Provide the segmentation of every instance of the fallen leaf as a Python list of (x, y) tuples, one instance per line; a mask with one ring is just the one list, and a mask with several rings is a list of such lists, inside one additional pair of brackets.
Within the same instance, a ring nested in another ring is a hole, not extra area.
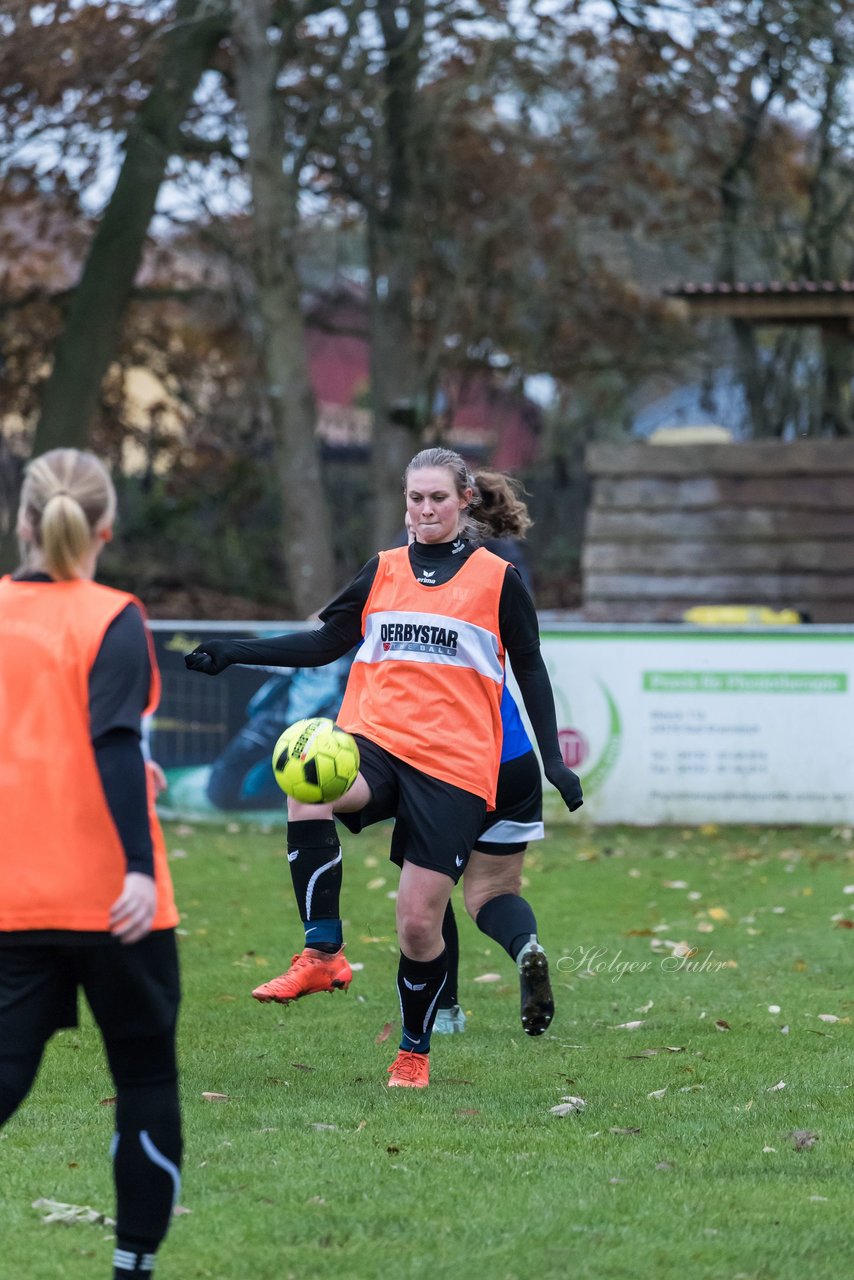
[(296, 1062), (292, 1062), (290, 1065), (299, 1070), (308, 1071), (313, 1071), (316, 1069), (309, 1065), (304, 1064)]
[(316, 1131), (326, 1132), (327, 1131), (338, 1131), (338, 1126), (334, 1124), (317, 1122), (313, 1122), (309, 1127)]
[(585, 1108), (586, 1104), (585, 1100), (579, 1097), (565, 1096), (558, 1105), (550, 1108), (550, 1114), (558, 1116), (562, 1116), (579, 1112)]
[(616, 1024), (612, 1029), (622, 1029), (635, 1030), (645, 1025), (645, 1020), (635, 1020), (620, 1024)]
[(385, 878), (380, 876), (369, 881), (366, 886), (368, 890), (376, 890), (385, 886), (386, 882)]
[(818, 1019), (826, 1023), (835, 1023), (839, 1021), (839, 1019), (836, 1015), (830, 1014), (817, 1014)]
[(654, 1002), (650, 999), (646, 1004), (639, 1007), (634, 1012), (643, 1013), (648, 1013), (652, 1009)]
[(688, 889), (688, 883), (683, 880), (667, 880), (662, 882), (662, 887), (670, 889)]
[(472, 1116), (480, 1114), (480, 1109), (472, 1108), (457, 1109), (454, 1114), (458, 1116)]
[(113, 1096), (101, 1099), (99, 1105), (106, 1106), (112, 1106), (116, 1104), (117, 1100), (116, 1096)]
[(84, 1206), (60, 1202), (46, 1198), (40, 1198), (32, 1202), (31, 1207), (43, 1213), (43, 1223), (59, 1223), (65, 1225), (80, 1223), (107, 1226), (114, 1226), (116, 1220), (89, 1206)]
[(781, 1080), (774, 1085), (767, 1088), (766, 1092), (780, 1091), (786, 1088), (786, 1083)]
[(308, 1199), (306, 1202), (307, 1205), (316, 1205), (321, 1206), (326, 1205), (327, 1202), (326, 1199), (318, 1195), (316, 1195)]
[(854, 929), (854, 921), (847, 919), (842, 919), (836, 923), (835, 927), (846, 929)]
[(625, 1182), (625, 1180), (617, 1177), (613, 1177), (609, 1179), (609, 1184), (616, 1185), (621, 1184)]
[(379, 1044), (385, 1042), (389, 1037), (395, 1025), (387, 1021), (375, 1039), (375, 1043)]
[(700, 921), (696, 927), (698, 932), (706, 934), (714, 931), (714, 925), (707, 921)]
[(173, 1209), (173, 1216), (183, 1216), (191, 1214), (193, 1211), (188, 1207), (181, 1205), (175, 1205)]
[(356, 1132), (360, 1132), (366, 1128), (367, 1122), (365, 1119), (362, 1119), (356, 1127)]
[(714, 1025), (717, 1030), (721, 1032), (727, 1032), (731, 1030), (731, 1027), (729, 1023), (723, 1019), (719, 1019), (715, 1021)]
[(215, 1092), (203, 1092), (201, 1095), (202, 1099), (209, 1102), (224, 1102), (230, 1100), (230, 1096), (228, 1094)]
[(777, 1014), (781, 1011), (781, 1007), (778, 1005), (768, 1005), (768, 1012), (773, 1014)]
[(642, 1132), (641, 1127), (610, 1127), (609, 1132), (616, 1135), (636, 1135)]
[(776, 1148), (771, 1147), (766, 1145), (762, 1150), (763, 1153), (776, 1153)]
[(656, 1162), (655, 1169), (661, 1171), (668, 1171), (672, 1170), (675, 1166), (670, 1162), (666, 1161)]
[(647, 1099), (660, 1099), (664, 1097), (667, 1091), (667, 1086), (659, 1090), (653, 1091), (647, 1094)]
[(808, 1130), (794, 1130), (789, 1135), (792, 1141), (795, 1150), (804, 1150), (812, 1148), (818, 1140), (818, 1135)]
[(826, 1202), (828, 1198), (823, 1196), (813, 1195), (809, 1197), (809, 1201), (816, 1202)]
[(502, 978), (501, 974), (491, 973), (486, 973), (473, 978), (474, 982), (483, 984), (488, 983), (500, 982)]
[(708, 909), (708, 914), (711, 919), (717, 921), (725, 921), (729, 919), (729, 914), (725, 908), (721, 907), (713, 907)]
[(790, 1031), (789, 1025), (787, 1024), (780, 1028), (781, 1034), (788, 1035)]

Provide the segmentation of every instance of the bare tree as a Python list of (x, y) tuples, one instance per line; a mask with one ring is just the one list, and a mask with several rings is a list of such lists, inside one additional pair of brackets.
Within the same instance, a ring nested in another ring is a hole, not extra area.
[[(282, 507), (282, 548), (289, 575), (289, 585), (296, 608), (303, 617), (318, 608), (336, 589), (330, 515), (323, 487), (320, 451), (316, 435), (317, 407), (308, 368), (296, 259), (296, 238), (298, 227), (298, 157), (285, 157), (285, 111), (277, 86), (283, 50), (289, 43), (277, 25), (283, 10), (271, 0), (241, 0), (234, 17), (236, 91), (246, 124), (248, 148), (247, 165), (252, 194), (252, 261), (261, 321), (261, 341), (267, 404), (274, 434)], [(294, 7), (284, 17), (293, 32)]]

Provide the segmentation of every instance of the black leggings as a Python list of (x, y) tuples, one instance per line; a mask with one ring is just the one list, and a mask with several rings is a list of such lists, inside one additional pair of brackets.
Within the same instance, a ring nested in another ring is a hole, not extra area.
[[(113, 1154), (117, 1212), (117, 1238), (125, 1246), (153, 1252), (166, 1234), (179, 1189), (182, 1143), (174, 1028), (150, 1037), (104, 1038), (105, 1049), (117, 1094)], [(0, 1051), (0, 1124), (5, 1123), (29, 1092), (36, 1077), (45, 1046), (26, 1052)]]

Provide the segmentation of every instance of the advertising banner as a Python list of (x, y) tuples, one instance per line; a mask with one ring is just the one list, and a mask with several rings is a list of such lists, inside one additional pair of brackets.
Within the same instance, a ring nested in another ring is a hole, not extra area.
[[(542, 632), (542, 649), (553, 685), (563, 759), (582, 776), (586, 801), (577, 818), (597, 823), (694, 825), (707, 823), (828, 824), (854, 823), (854, 628), (801, 626), (778, 629), (612, 628), (590, 626)], [(214, 679), (186, 670), (182, 656), (207, 635), (274, 635), (300, 628), (293, 623), (230, 624), (152, 623), (163, 680), (163, 699), (150, 727), (150, 750), (170, 781), (161, 806), (164, 815), (213, 819), (249, 817), (269, 824), (285, 822), (284, 798), (273, 779), (270, 760), (277, 737), (291, 722), (312, 715), (336, 716), (349, 669), (350, 655), (328, 667), (301, 670), (236, 666)], [(569, 820), (556, 794), (546, 785), (546, 822)]]
[[(543, 634), (543, 651), (554, 689), (564, 760), (582, 776), (585, 798), (582, 813), (590, 822), (687, 825), (708, 823), (829, 824), (854, 822), (854, 629), (804, 626), (777, 630), (594, 628)], [(552, 801), (546, 810), (557, 816)]]

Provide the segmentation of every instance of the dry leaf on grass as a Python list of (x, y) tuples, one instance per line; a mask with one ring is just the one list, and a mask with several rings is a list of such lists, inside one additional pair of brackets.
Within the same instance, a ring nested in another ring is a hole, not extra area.
[(789, 1135), (795, 1150), (806, 1150), (812, 1148), (818, 1140), (818, 1135), (808, 1130), (794, 1130)]
[(645, 1025), (645, 1020), (636, 1020), (614, 1025), (613, 1029), (622, 1029), (635, 1030)]
[(203, 1092), (201, 1095), (202, 1099), (209, 1102), (224, 1102), (230, 1100), (230, 1096), (228, 1094), (215, 1092)]
[(338, 1126), (334, 1124), (316, 1122), (309, 1125), (313, 1130), (321, 1132), (334, 1131), (338, 1131)]
[(380, 1044), (385, 1042), (389, 1037), (395, 1025), (387, 1021), (381, 1030), (377, 1035), (375, 1039), (375, 1043)]
[(717, 1030), (721, 1032), (727, 1032), (731, 1030), (731, 1027), (729, 1023), (723, 1019), (719, 1019), (715, 1021), (714, 1025)]
[(473, 978), (474, 982), (483, 984), (488, 983), (500, 982), (502, 978), (500, 974), (492, 973), (486, 973)]
[(579, 1112), (586, 1107), (586, 1101), (580, 1097), (566, 1095), (562, 1098), (560, 1103), (550, 1109), (550, 1114), (558, 1116), (563, 1116)]
[(820, 1021), (827, 1023), (835, 1023), (841, 1020), (838, 1016), (831, 1014), (818, 1014), (817, 1016)]
[(765, 1092), (771, 1092), (784, 1090), (786, 1087), (786, 1083), (781, 1080), (775, 1084), (767, 1088)]
[(43, 1213), (43, 1223), (56, 1223), (64, 1225), (74, 1225), (79, 1223), (96, 1225), (115, 1226), (115, 1219), (90, 1207), (60, 1202), (47, 1198), (39, 1198), (33, 1202), (31, 1207)]
[(660, 1099), (664, 1097), (667, 1091), (667, 1086), (659, 1090), (653, 1091), (647, 1094), (647, 1099)]
[(366, 886), (368, 890), (376, 890), (385, 886), (386, 882), (385, 878), (380, 876), (369, 881)]
[(641, 1127), (610, 1127), (609, 1132), (616, 1135), (636, 1135), (641, 1133)]

